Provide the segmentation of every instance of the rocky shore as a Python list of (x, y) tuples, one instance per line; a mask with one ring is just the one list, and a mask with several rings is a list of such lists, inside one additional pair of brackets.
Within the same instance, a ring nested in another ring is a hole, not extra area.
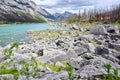
[[(39, 34), (40, 37), (37, 40), (30, 44), (20, 45), (17, 49), (13, 49), (13, 55), (9, 56), (9, 58), (4, 58), (5, 54), (2, 54), (3, 49), (8, 48), (11, 46), (7, 46), (3, 48), (1, 48), (0, 59), (1, 63), (0, 64), (1, 65), (5, 64), (6, 62), (11, 63), (7, 65), (7, 68), (12, 68), (16, 69), (19, 74), (19, 76), (17, 73), (17, 80), (104, 80), (104, 79), (107, 74), (107, 73), (104, 66), (106, 64), (110, 64), (111, 66), (111, 70), (117, 68), (119, 72), (118, 72), (119, 77), (120, 75), (120, 27), (113, 27), (110, 25), (99, 25), (92, 27), (85, 29), (87, 28), (72, 28), (72, 31), (76, 32), (73, 34), (69, 32), (69, 35), (65, 36), (63, 35), (62, 31), (58, 33), (60, 34), (54, 33), (58, 36), (53, 36), (49, 38), (45, 37), (49, 35), (54, 32), (52, 32), (48, 31), (46, 36), (44, 33), (44, 39), (41, 39), (41, 36), (40, 36), (43, 32), (42, 33), (38, 31), (36, 34), (34, 31), (33, 37)], [(9, 80), (14, 80), (16, 76), (12, 73), (6, 74), (2, 74), (2, 72), (0, 72), (0, 79), (3, 80), (6, 78)], [(19, 73), (19, 71), (23, 71), (23, 73)], [(11, 62), (11, 59), (15, 59), (13, 60)]]

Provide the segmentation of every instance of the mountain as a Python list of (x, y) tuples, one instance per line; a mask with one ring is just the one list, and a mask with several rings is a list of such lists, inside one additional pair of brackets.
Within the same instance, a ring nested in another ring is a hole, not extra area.
[(55, 13), (54, 16), (55, 17), (57, 21), (65, 21), (69, 19), (70, 17), (75, 16), (76, 16), (76, 14), (69, 12), (65, 11), (67, 12), (61, 13), (63, 14), (59, 13)]
[(55, 17), (54, 16), (44, 9), (40, 7), (39, 9), (41, 16), (42, 14), (45, 18), (49, 19), (53, 19), (54, 21)]
[(0, 0), (0, 22), (45, 22), (46, 20), (44, 16), (46, 13), (48, 14), (45, 10), (41, 8), (32, 1), (30, 0)]

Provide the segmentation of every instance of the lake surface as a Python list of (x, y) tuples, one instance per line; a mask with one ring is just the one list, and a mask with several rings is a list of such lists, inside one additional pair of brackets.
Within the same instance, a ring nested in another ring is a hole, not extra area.
[(43, 30), (50, 29), (54, 29), (57, 27), (49, 26), (46, 24), (10, 24), (8, 25), (1, 25), (0, 28), (0, 46), (7, 46), (5, 45), (12, 43), (10, 42), (16, 41), (20, 43), (27, 42), (28, 42), (30, 38), (28, 36), (27, 31), (32, 30)]

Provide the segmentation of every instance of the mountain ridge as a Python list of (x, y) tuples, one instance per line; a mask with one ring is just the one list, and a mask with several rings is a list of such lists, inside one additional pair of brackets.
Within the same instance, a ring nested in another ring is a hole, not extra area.
[(75, 16), (76, 16), (76, 14), (71, 12), (66, 11), (63, 13), (57, 13), (53, 14), (56, 19), (56, 21), (65, 21), (69, 19), (70, 17)]
[(44, 15), (47, 11), (46, 11), (38, 6), (38, 5), (33, 2), (34, 1), (28, 0), (0, 0), (0, 22), (46, 22), (47, 20)]

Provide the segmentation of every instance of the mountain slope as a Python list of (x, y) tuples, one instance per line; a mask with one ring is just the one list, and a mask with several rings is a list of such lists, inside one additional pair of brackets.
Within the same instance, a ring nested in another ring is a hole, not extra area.
[(69, 19), (70, 17), (75, 16), (77, 15), (70, 12), (65, 11), (67, 12), (62, 13), (64, 14), (56, 13), (54, 15), (57, 21), (65, 21)]
[(41, 15), (39, 10), (39, 6), (36, 5), (33, 1), (29, 0), (0, 0), (0, 22), (45, 22), (45, 18)]
[(44, 9), (40, 7), (39, 6), (39, 10), (40, 14), (44, 16), (46, 18), (55, 20), (54, 19), (56, 18), (54, 16), (49, 13), (49, 12)]

